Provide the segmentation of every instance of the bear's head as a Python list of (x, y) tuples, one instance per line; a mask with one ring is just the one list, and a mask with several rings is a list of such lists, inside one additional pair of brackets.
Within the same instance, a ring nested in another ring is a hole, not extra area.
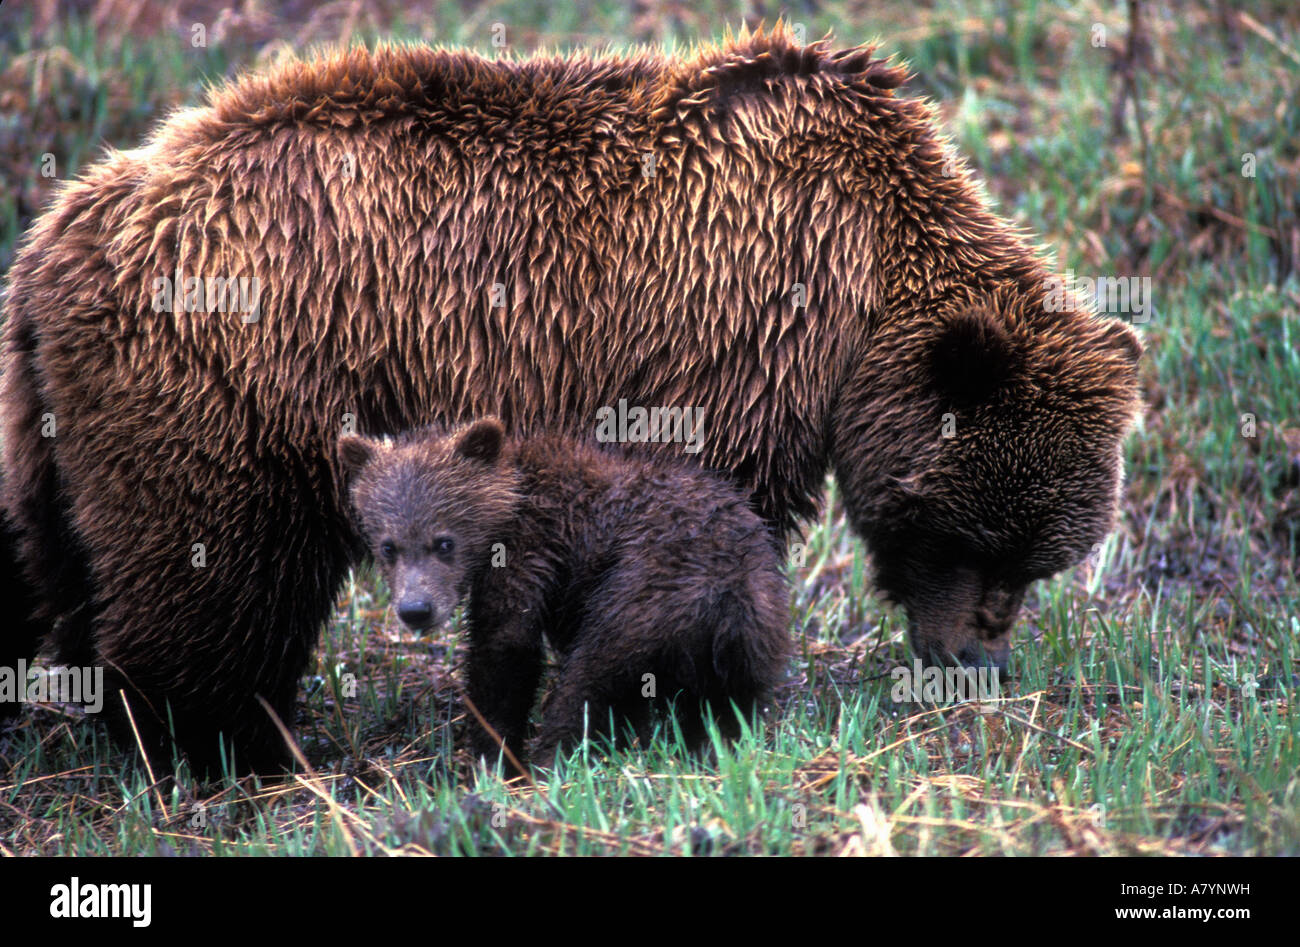
[(995, 665), (1006, 669), (1011, 629), (1028, 585), (1082, 561), (1113, 527), (1122, 481), (1122, 441), (1139, 411), (1137, 368), (1142, 343), (1127, 324), (1084, 312), (1055, 313), (1036, 324), (978, 307), (961, 306), (942, 317), (877, 343), (881, 346), (859, 369), (836, 411), (832, 457), (852, 524), (872, 551), (877, 588), (907, 612), (910, 639), (917, 655), (933, 665)]
[(397, 615), (410, 628), (424, 630), (445, 623), (467, 594), (474, 574), (490, 561), (493, 543), (504, 542), (503, 529), (516, 502), (515, 473), (503, 460), (504, 429), (498, 419), (486, 418), (450, 432), (426, 431), (404, 435), (395, 441), (346, 435), (337, 446), (341, 465), (361, 531), (387, 583)]

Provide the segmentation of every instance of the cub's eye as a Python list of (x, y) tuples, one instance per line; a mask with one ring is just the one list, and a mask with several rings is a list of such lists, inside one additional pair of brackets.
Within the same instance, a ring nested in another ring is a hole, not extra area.
[(380, 556), (383, 560), (390, 562), (395, 559), (397, 550), (395, 544), (391, 541), (385, 541), (380, 544), (379, 550)]
[(455, 543), (453, 539), (449, 537), (440, 537), (434, 540), (433, 546), (434, 552), (438, 555), (444, 557), (450, 556), (454, 551), (455, 547)]

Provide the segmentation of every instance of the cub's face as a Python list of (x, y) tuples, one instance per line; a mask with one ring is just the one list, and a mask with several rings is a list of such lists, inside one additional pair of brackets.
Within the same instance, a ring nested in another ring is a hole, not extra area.
[(500, 540), (499, 525), (508, 514), (513, 496), (508, 478), (498, 468), (504, 430), (498, 422), (489, 418), (447, 435), (412, 435), (395, 442), (346, 435), (339, 443), (339, 455), (361, 530), (391, 592), (393, 606), (399, 618), (414, 630), (426, 630), (445, 623), (467, 595), (474, 571), (490, 559), (492, 542)]
[(907, 611), (910, 640), (917, 655), (933, 665), (1006, 665), (1012, 629), (1028, 586), (1082, 561), (1112, 528), (1122, 481), (1121, 443), (1137, 411), (1136, 364), (1141, 347), (1131, 329), (1121, 323), (1085, 315), (1057, 337), (1016, 336), (986, 314), (966, 313), (944, 324), (923, 354), (892, 377), (870, 379), (871, 386), (903, 386), (911, 392), (882, 410), (873, 409), (869, 390), (861, 394), (859, 421), (837, 445), (837, 465), (851, 519), (872, 550), (877, 588)]

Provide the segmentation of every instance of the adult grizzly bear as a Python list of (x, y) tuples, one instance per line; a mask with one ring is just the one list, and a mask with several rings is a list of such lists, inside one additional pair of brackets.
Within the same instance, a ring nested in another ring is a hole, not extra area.
[[(906, 73), (863, 48), (833, 51), (824, 41), (800, 47), (783, 28), (677, 58), (651, 52), (502, 61), (417, 47), (352, 50), (238, 79), (164, 122), (139, 150), (111, 153), (65, 188), (28, 234), (10, 274), (1, 395), (8, 511), (63, 661), (104, 664), (110, 685), (125, 687), (146, 747), (162, 747), (168, 720), (196, 763), (216, 760), (218, 730), (231, 738), (244, 768), (274, 767), (281, 744), (255, 694), (291, 722), (297, 682), (359, 542), (348, 521), (335, 444), (349, 428), (381, 432), (494, 414), (516, 431), (544, 427), (590, 433), (604, 405), (695, 406), (708, 421), (703, 449), (689, 458), (752, 491), (755, 509), (783, 535), (815, 511), (827, 468), (836, 471), (853, 525), (874, 552), (882, 588), (907, 609), (915, 649), (934, 660), (1001, 658), (1024, 586), (1078, 561), (1112, 524), (1120, 480), (1120, 442), (1137, 409), (1137, 338), (1124, 324), (1049, 304), (1048, 269), (951, 158), (926, 104), (893, 94)], [(242, 279), (254, 290), (241, 297), (211, 282)]]
[[(734, 486), (681, 462), (624, 456), (583, 441), (551, 434), (507, 438), (498, 419), (484, 418), (457, 429), (411, 431), (394, 440), (344, 436), (339, 448), (360, 527), (388, 584), (399, 619), (419, 631), (442, 624), (463, 601), (468, 632), (467, 691), (478, 711), (510, 750), (522, 756), (528, 718), (541, 677), (544, 638), (561, 657), (557, 681), (547, 700), (535, 752), (546, 766), (558, 747), (580, 741), (584, 734), (622, 736), (610, 730), (610, 718), (631, 726), (644, 745), (651, 737), (652, 711), (671, 701), (684, 744), (695, 750), (705, 737), (704, 708), (709, 707), (723, 735), (737, 737), (740, 725), (731, 704), (748, 713), (759, 709), (777, 684), (790, 654), (789, 597), (771, 531)], [(470, 725), (473, 752), (496, 759), (498, 743), (480, 726)]]

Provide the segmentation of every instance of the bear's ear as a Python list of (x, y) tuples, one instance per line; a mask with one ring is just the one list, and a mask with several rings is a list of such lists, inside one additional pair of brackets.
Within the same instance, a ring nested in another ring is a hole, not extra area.
[(373, 442), (363, 437), (356, 435), (345, 435), (339, 440), (338, 451), (342, 466), (345, 479), (350, 480), (374, 458), (375, 446)]
[(500, 453), (505, 433), (501, 422), (495, 418), (485, 418), (473, 423), (460, 434), (455, 445), (455, 452), (468, 459), (486, 464), (494, 464)]
[(964, 404), (973, 404), (985, 401), (1005, 383), (1017, 370), (1020, 359), (1015, 340), (994, 314), (984, 309), (971, 309), (960, 313), (945, 322), (933, 344), (930, 355), (930, 370), (938, 390), (953, 401)]
[(1104, 343), (1109, 347), (1118, 351), (1125, 356), (1136, 369), (1144, 350), (1142, 342), (1137, 332), (1124, 322), (1117, 319), (1106, 319), (1104, 326), (1102, 336)]

